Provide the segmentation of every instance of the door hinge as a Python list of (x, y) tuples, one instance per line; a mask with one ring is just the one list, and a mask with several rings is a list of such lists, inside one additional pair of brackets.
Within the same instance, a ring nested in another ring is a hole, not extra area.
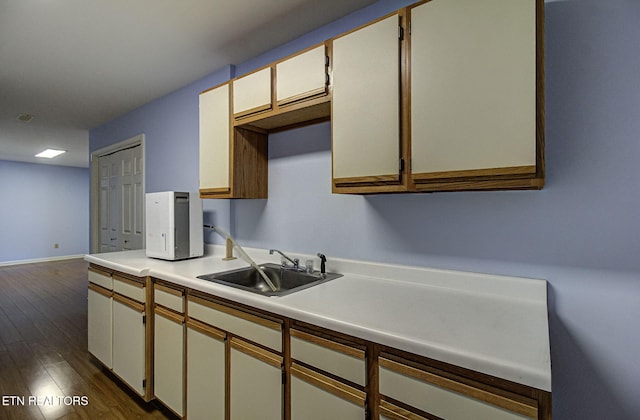
[(404, 171), (405, 167), (405, 162), (404, 158), (400, 158), (399, 161), (399, 172), (402, 173)]
[(403, 27), (399, 25), (398, 27), (399, 29), (398, 36), (400, 41), (404, 40), (404, 29)]
[(282, 369), (282, 385), (286, 385), (286, 374), (285, 369)]
[(146, 323), (146, 314), (143, 314), (142, 318), (142, 322), (144, 326)]
[(146, 381), (147, 383), (146, 379), (143, 379), (142, 382), (142, 387), (143, 389), (146, 388)]
[(325, 55), (325, 66), (328, 67), (329, 67), (330, 63), (330, 59), (328, 55)]

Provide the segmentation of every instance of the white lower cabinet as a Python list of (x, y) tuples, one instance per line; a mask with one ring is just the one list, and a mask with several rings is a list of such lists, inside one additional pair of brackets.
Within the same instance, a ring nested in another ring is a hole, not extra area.
[(89, 282), (88, 297), (88, 350), (92, 354), (108, 368), (112, 368), (112, 292)]
[(225, 386), (226, 382), (225, 365), (225, 355), (226, 351), (225, 338), (226, 334), (194, 320), (189, 320), (187, 324), (187, 386), (186, 390), (187, 406), (187, 412), (189, 420), (225, 420)]
[(184, 316), (156, 306), (154, 318), (155, 325), (154, 344), (154, 390), (155, 396), (179, 416), (184, 416), (184, 334)]
[(283, 407), (284, 395), (282, 362), (282, 357), (276, 354), (233, 337), (230, 341), (231, 348), (230, 357), (230, 418), (248, 420), (274, 420), (283, 418)]
[(146, 306), (147, 278), (134, 276), (91, 265), (88, 271), (89, 284), (88, 289), (88, 351), (146, 401), (151, 401), (152, 395), (148, 382), (151, 373), (150, 362), (150, 337), (151, 331), (146, 322), (148, 307)]
[(113, 372), (129, 385), (138, 394), (144, 397), (146, 384), (145, 377), (145, 308), (143, 304), (122, 296), (115, 294), (113, 301), (113, 338), (112, 342), (113, 360)]
[[(381, 357), (379, 361), (379, 391), (381, 395), (381, 413), (394, 414), (392, 404), (385, 404), (387, 397), (405, 403), (422, 411), (445, 419), (476, 420), (507, 420), (538, 419), (538, 411), (535, 401), (526, 402), (522, 399), (516, 399), (457, 381), (426, 370), (416, 368), (407, 364)], [(390, 418), (402, 418), (393, 416), (389, 415)]]
[(356, 389), (309, 369), (294, 364), (291, 368), (291, 419), (318, 420), (330, 419), (353, 420), (366, 418), (366, 394), (362, 391)]

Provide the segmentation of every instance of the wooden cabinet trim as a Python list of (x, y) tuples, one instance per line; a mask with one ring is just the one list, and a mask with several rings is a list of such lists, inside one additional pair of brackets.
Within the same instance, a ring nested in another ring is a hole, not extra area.
[(405, 8), (401, 8), (387, 14), (376, 19), (367, 22), (359, 26), (331, 38), (332, 42), (343, 37), (377, 23), (386, 19), (393, 16), (397, 16)]
[(250, 109), (237, 113), (234, 114), (234, 119), (238, 120), (257, 114), (265, 112), (272, 109), (271, 103), (267, 105), (264, 105)]
[(520, 178), (510, 179), (471, 180), (460, 180), (456, 181), (450, 180), (441, 180), (428, 183), (415, 183), (416, 191), (434, 192), (443, 191), (470, 191), (493, 190), (507, 190), (530, 189), (541, 189), (544, 185), (544, 180), (539, 178)]
[(243, 353), (253, 357), (262, 361), (274, 367), (278, 368), (282, 368), (283, 364), (283, 358), (277, 355), (270, 351), (265, 350), (249, 343), (236, 337), (232, 337), (230, 340), (230, 344), (231, 348), (235, 349)]
[(116, 281), (120, 281), (127, 284), (141, 289), (145, 287), (146, 283), (145, 279), (141, 278), (131, 277), (126, 276), (119, 273), (114, 273), (113, 276), (113, 280)]
[(88, 266), (88, 270), (98, 274), (109, 276), (111, 276), (112, 275), (114, 271), (101, 266), (98, 266), (92, 263)]
[(365, 351), (360, 349), (356, 348), (334, 341), (291, 328), (290, 331), (290, 336), (298, 338), (318, 345), (347, 355), (353, 357), (365, 360)]
[(121, 295), (117, 293), (113, 293), (113, 297), (114, 301), (118, 302), (130, 308), (139, 312), (144, 313), (145, 311), (145, 305), (125, 296)]
[(200, 198), (206, 199), (207, 198), (229, 198), (230, 192), (230, 188), (217, 188), (213, 189), (201, 189), (199, 190), (200, 194)]
[(434, 180), (439, 181), (450, 179), (462, 178), (485, 177), (508, 176), (528, 176), (535, 175), (536, 171), (536, 166), (520, 166), (518, 167), (492, 168), (484, 169), (438, 172), (420, 173), (413, 173), (412, 176), (414, 182), (429, 182)]
[(271, 133), (308, 125), (326, 121), (330, 121), (331, 108), (330, 103), (330, 98), (327, 96), (318, 96), (304, 99), (287, 105), (282, 107), (278, 107), (271, 112), (254, 116), (249, 116), (241, 120), (235, 122), (236, 127), (243, 127), (248, 129), (266, 133)]
[(282, 329), (283, 321), (279, 320), (277, 321), (256, 315), (215, 302), (199, 297), (190, 295), (188, 297), (188, 301), (200, 304), (209, 308), (229, 314), (274, 330), (281, 331)]
[(339, 381), (333, 379), (293, 362), (290, 369), (291, 374), (311, 384), (360, 406), (364, 407), (366, 403), (366, 393), (362, 391), (349, 386)]
[[(459, 382), (422, 370), (383, 357), (379, 357), (379, 364), (380, 368), (385, 368), (397, 373), (411, 377), (431, 384), (436, 386), (468, 396), (531, 418), (538, 418), (538, 410), (537, 401), (527, 398), (527, 403), (521, 402)], [(519, 399), (524, 399), (524, 397), (519, 397)]]
[(182, 324), (186, 321), (184, 315), (175, 312), (158, 305), (155, 305), (154, 309), (154, 313), (176, 323)]
[(188, 319), (186, 322), (187, 327), (199, 332), (212, 338), (216, 339), (220, 341), (224, 341), (228, 335), (226, 333), (218, 329), (207, 324), (194, 319)]
[(199, 95), (201, 95), (208, 92), (219, 88), (225, 85), (230, 85), (232, 84), (232, 80), (230, 80), (225, 82), (224, 82), (214, 86), (206, 89), (200, 92)]
[(360, 177), (356, 177), (334, 178), (333, 181), (334, 185), (337, 187), (362, 184), (360, 185), (382, 185), (398, 183), (400, 182), (400, 174), (385, 175), (373, 176)]
[(424, 417), (405, 409), (384, 400), (381, 400), (378, 407), (381, 415), (393, 420), (430, 420), (426, 417)]
[(110, 290), (90, 282), (89, 282), (88, 286), (88, 290), (91, 290), (104, 296), (108, 298), (110, 298), (113, 296), (113, 292)]
[(293, 104), (303, 100), (315, 99), (316, 97), (323, 96), (327, 95), (327, 87), (325, 87), (316, 89), (293, 96), (277, 101), (277, 106), (281, 107), (285, 107)]
[(154, 285), (154, 289), (163, 291), (164, 292), (171, 294), (178, 297), (183, 297), (185, 293), (185, 291), (183, 290), (168, 286), (164, 284), (159, 283), (155, 283)]

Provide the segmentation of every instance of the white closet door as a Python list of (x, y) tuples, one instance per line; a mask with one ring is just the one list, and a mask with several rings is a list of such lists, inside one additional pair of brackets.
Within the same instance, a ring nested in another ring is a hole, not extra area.
[(144, 241), (144, 166), (141, 144), (131, 148), (124, 149), (98, 158), (100, 182), (99, 209), (100, 237), (100, 252), (109, 252), (136, 249), (142, 249)]
[(536, 166), (536, 55), (535, 0), (434, 0), (411, 9), (411, 93), (412, 173), (422, 173), (527, 166)]
[(332, 147), (333, 161), (333, 178), (350, 178), (395, 175), (399, 177), (400, 139), (400, 125), (399, 106), (400, 102), (398, 16), (394, 15), (385, 19), (334, 40), (333, 47)]
[(126, 250), (141, 249), (143, 246), (144, 230), (144, 198), (142, 146), (139, 145), (132, 148), (121, 151), (116, 154), (120, 160), (121, 166), (120, 197), (121, 211), (120, 215), (121, 219), (119, 236), (120, 240), (120, 250)]
[(119, 211), (120, 205), (120, 200), (118, 187), (119, 183), (118, 175), (120, 171), (118, 160), (116, 154), (112, 154), (100, 157), (98, 162), (100, 177), (100, 192), (99, 205), (100, 213), (99, 217), (100, 225), (100, 252), (111, 252), (119, 250), (119, 223), (120, 215)]

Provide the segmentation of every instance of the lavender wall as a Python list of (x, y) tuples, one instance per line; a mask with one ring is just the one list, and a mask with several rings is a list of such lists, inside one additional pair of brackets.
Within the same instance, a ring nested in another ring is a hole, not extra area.
[[(227, 201), (207, 206), (229, 206), (227, 213), (214, 209), (217, 223), (227, 224), (240, 243), (258, 247), (273, 247), (307, 253), (318, 251), (334, 256), (548, 279), (549, 283), (550, 327), (553, 369), (553, 406), (555, 419), (636, 419), (640, 409), (637, 391), (640, 387), (640, 335), (636, 324), (640, 316), (640, 230), (636, 219), (640, 211), (640, 190), (636, 167), (640, 157), (640, 119), (636, 118), (640, 104), (640, 56), (636, 53), (640, 40), (640, 3), (627, 0), (550, 1), (546, 5), (546, 63), (547, 185), (543, 191), (418, 194), (414, 195), (348, 196), (330, 194), (330, 127), (327, 123), (270, 135), (269, 200)], [(149, 143), (148, 166), (169, 169), (147, 171), (148, 189), (197, 188), (197, 119), (197, 98), (190, 88), (163, 99), (164, 105), (153, 104), (91, 132), (92, 145), (129, 137), (132, 133), (113, 136), (123, 127), (144, 127)], [(378, 3), (235, 68), (239, 75), (411, 2), (387, 0)], [(150, 131), (164, 127), (183, 134), (183, 141), (190, 144), (181, 167), (171, 162), (176, 148), (167, 141), (154, 144)], [(157, 110), (166, 106), (167, 114)]]
[[(199, 101), (198, 96), (201, 91), (227, 81), (234, 76), (234, 67), (230, 65), (179, 90), (160, 98), (108, 123), (90, 131), (90, 153), (142, 133), (145, 133), (145, 162), (146, 192), (171, 191), (197, 191), (199, 183)], [(204, 205), (205, 215), (204, 222), (210, 224), (228, 224), (229, 217), (229, 202), (222, 200), (205, 200)]]
[[(89, 170), (85, 168), (69, 167), (5, 161), (0, 161), (0, 195), (2, 203), (0, 207), (0, 264), (19, 261), (49, 259), (86, 254), (89, 250)], [(55, 243), (59, 243), (59, 248), (54, 248)]]

